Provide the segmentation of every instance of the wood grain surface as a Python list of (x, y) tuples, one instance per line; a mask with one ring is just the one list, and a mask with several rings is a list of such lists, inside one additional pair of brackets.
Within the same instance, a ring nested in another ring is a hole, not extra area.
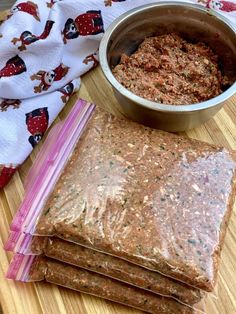
[[(23, 198), (24, 192), (24, 181), (28, 171), (37, 154), (41, 145), (38, 146), (16, 174), (11, 182), (5, 189), (0, 191), (0, 300), (3, 314), (84, 314), (137, 314), (142, 312), (119, 305), (90, 296), (52, 285), (43, 283), (30, 283), (26, 284), (10, 281), (5, 279), (5, 274), (12, 254), (4, 252), (3, 247), (9, 233), (9, 226), (13, 216)], [(234, 208), (223, 248), (217, 288), (214, 294), (209, 295), (205, 301), (207, 314), (236, 314), (236, 205)], [(186, 133), (189, 137), (212, 143), (219, 144), (229, 149), (236, 149), (236, 97), (233, 98), (215, 117), (203, 125)], [(99, 68), (85, 75), (82, 79), (82, 85), (80, 91), (71, 100), (60, 114), (56, 122), (66, 117), (78, 96), (92, 102), (116, 114), (120, 115), (118, 108), (111, 89), (106, 82)]]
[(0, 0), (0, 10), (6, 10), (10, 8), (11, 8), (11, 7), (15, 2), (15, 0)]

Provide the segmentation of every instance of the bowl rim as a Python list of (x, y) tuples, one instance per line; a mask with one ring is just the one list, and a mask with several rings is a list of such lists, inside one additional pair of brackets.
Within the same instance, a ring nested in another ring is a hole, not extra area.
[(236, 93), (236, 81), (225, 91), (219, 95), (206, 101), (198, 103), (185, 105), (168, 105), (148, 100), (139, 96), (138, 96), (127, 89), (120, 83), (116, 79), (113, 74), (108, 63), (107, 56), (107, 48), (110, 38), (117, 27), (119, 27), (124, 21), (128, 19), (132, 16), (137, 14), (143, 11), (154, 7), (173, 6), (180, 6), (192, 8), (198, 10), (215, 17), (225, 24), (228, 27), (236, 34), (236, 30), (233, 24), (225, 17), (214, 10), (209, 9), (200, 5), (186, 2), (168, 1), (163, 1), (156, 3), (151, 3), (140, 6), (130, 10), (120, 16), (114, 20), (105, 32), (99, 46), (99, 57), (101, 68), (106, 78), (115, 89), (125, 97), (138, 104), (146, 108), (157, 111), (178, 113), (187, 112), (191, 112), (208, 109), (219, 105), (226, 101)]

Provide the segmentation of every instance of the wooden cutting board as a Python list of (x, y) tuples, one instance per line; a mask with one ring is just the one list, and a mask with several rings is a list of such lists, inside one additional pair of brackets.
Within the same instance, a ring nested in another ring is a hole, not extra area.
[[(16, 174), (11, 182), (4, 190), (0, 191), (0, 299), (0, 303), (4, 314), (74, 314), (137, 314), (142, 312), (119, 305), (90, 296), (52, 285), (43, 283), (29, 283), (25, 284), (6, 280), (4, 276), (8, 267), (12, 254), (4, 252), (3, 247), (9, 233), (9, 226), (13, 216), (23, 198), (24, 192), (24, 181), (28, 171), (41, 145), (39, 145), (25, 162)], [(218, 286), (214, 294), (207, 297), (206, 304), (206, 310), (207, 314), (236, 314), (236, 205), (233, 212), (222, 253), (222, 258), (218, 280)], [(215, 117), (203, 125), (186, 133), (189, 137), (212, 143), (219, 144), (229, 149), (236, 149), (236, 95)], [(117, 103), (110, 87), (105, 80), (99, 68), (83, 76), (81, 89), (66, 106), (59, 116), (56, 122), (64, 118), (70, 110), (77, 98), (80, 97), (92, 102), (116, 114), (120, 115), (117, 107)]]
[(0, 3), (0, 10), (4, 10), (8, 9), (14, 4), (15, 0), (1, 0)]

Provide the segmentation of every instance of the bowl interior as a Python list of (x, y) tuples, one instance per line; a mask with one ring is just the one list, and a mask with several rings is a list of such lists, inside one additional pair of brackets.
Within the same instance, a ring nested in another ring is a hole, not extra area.
[(236, 36), (234, 31), (228, 25), (211, 13), (208, 12), (203, 8), (199, 6), (179, 4), (178, 3), (160, 4), (147, 6), (134, 11), (120, 19), (111, 32), (107, 48), (107, 59), (111, 69), (118, 64), (122, 53), (129, 55), (135, 51), (139, 45), (146, 37), (176, 32), (180, 33), (183, 37), (191, 42), (197, 42), (202, 41), (209, 45), (219, 57), (219, 63), (222, 73), (232, 78), (236, 79)]

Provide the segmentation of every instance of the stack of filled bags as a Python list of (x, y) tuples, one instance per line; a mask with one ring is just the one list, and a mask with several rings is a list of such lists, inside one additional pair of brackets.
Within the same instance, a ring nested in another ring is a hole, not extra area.
[(12, 224), (12, 233), (5, 248), (17, 252), (9, 268), (8, 278), (24, 281), (36, 281), (43, 280), (124, 304), (151, 313), (191, 313), (202, 310), (200, 303), (206, 292), (212, 291), (215, 285), (219, 262), (219, 258), (235, 195), (235, 163), (231, 153), (222, 148), (179, 136), (148, 128), (126, 120), (120, 120), (101, 110), (85, 102), (79, 102), (61, 127), (54, 130), (45, 143), (37, 160), (31, 171), (25, 198)]

